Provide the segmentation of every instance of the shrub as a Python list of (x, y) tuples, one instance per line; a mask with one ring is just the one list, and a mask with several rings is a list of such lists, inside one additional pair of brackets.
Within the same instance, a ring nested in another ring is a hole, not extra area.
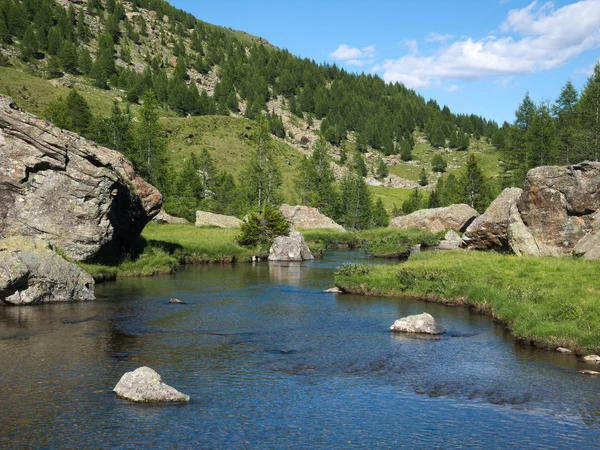
[(290, 230), (290, 225), (281, 212), (268, 203), (264, 205), (262, 212), (258, 213), (251, 213), (246, 221), (241, 224), (241, 232), (236, 239), (239, 244), (245, 246), (252, 246), (261, 245), (270, 246), (272, 242), (277, 236), (288, 235)]

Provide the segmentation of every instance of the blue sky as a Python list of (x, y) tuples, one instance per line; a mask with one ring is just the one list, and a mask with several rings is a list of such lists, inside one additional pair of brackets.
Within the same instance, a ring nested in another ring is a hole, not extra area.
[(334, 62), (350, 71), (375, 73), (387, 81), (399, 81), (459, 113), (474, 113), (501, 122), (514, 120), (514, 112), (527, 90), (536, 102), (555, 99), (569, 77), (580, 90), (584, 86), (594, 64), (600, 58), (600, 0), (537, 2), (512, 0), (449, 1), (445, 0), (397, 1), (382, 0), (360, 1), (316, 1), (290, 2), (269, 0), (201, 2), (185, 0), (171, 0), (172, 4), (193, 14), (204, 21), (245, 31), (264, 38), (280, 48), (286, 48), (296, 55), (313, 59), (318, 62)]

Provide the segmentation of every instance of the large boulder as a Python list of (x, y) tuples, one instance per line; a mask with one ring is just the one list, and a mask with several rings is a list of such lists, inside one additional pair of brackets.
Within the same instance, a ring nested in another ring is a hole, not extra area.
[(492, 202), (485, 212), (474, 220), (468, 227), (463, 236), (463, 240), (466, 246), (470, 249), (481, 250), (492, 249), (500, 251), (509, 251), (508, 232), (510, 209), (518, 200), (522, 193), (522, 189), (518, 188), (507, 188)]
[(283, 215), (295, 228), (306, 229), (332, 229), (338, 231), (343, 232), (346, 230), (330, 218), (320, 213), (318, 209), (301, 205), (291, 206), (284, 203), (279, 209)]
[(148, 367), (140, 367), (133, 371), (124, 374), (113, 390), (118, 397), (135, 402), (145, 403), (152, 402), (189, 402), (190, 397), (182, 393), (170, 386), (162, 382), (161, 376), (155, 371)]
[(196, 219), (195, 226), (212, 226), (222, 228), (239, 228), (243, 222), (236, 217), (212, 213), (204, 211), (196, 211)]
[(295, 261), (312, 260), (314, 258), (307, 245), (302, 234), (296, 231), (292, 231), (288, 236), (278, 236), (274, 241), (270, 249), (269, 261)]
[(404, 216), (399, 216), (392, 219), (389, 226), (391, 228), (407, 229), (411, 228), (422, 229), (426, 229), (433, 233), (437, 233), (442, 231), (451, 229), (463, 232), (479, 214), (476, 210), (465, 204), (456, 204), (446, 207), (420, 210)]
[(57, 302), (85, 301), (94, 300), (94, 281), (92, 277), (76, 265), (67, 261), (51, 249), (49, 244), (39, 240), (16, 236), (0, 240), (0, 302), (13, 305), (40, 304), (40, 303)]
[(154, 222), (160, 224), (188, 224), (190, 223), (187, 219), (179, 217), (173, 216), (167, 213), (162, 209), (161, 209), (159, 213), (151, 220)]
[(21, 235), (44, 240), (59, 248), (73, 259), (83, 261), (114, 261), (127, 251), (148, 222), (161, 210), (162, 198), (158, 191), (135, 174), (132, 164), (120, 153), (97, 145), (76, 134), (59, 129), (46, 121), (20, 110), (11, 98), (0, 96), (0, 238)]
[(510, 247), (517, 254), (548, 256), (561, 256), (576, 253), (581, 254), (590, 259), (600, 254), (598, 234), (598, 210), (600, 210), (600, 162), (584, 162), (573, 166), (554, 166), (540, 167), (530, 170), (527, 175), (523, 191), (515, 206), (511, 209), (508, 234)]
[(437, 323), (433, 317), (425, 312), (418, 315), (413, 315), (398, 319), (394, 323), (390, 328), (391, 331), (396, 332), (410, 333), (429, 334), (436, 335), (445, 333), (446, 329)]

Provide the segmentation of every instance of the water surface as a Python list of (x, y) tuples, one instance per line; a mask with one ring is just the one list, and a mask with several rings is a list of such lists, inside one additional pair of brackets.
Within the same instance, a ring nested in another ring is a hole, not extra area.
[[(213, 265), (189, 267), (172, 276), (124, 280), (96, 287), (98, 300), (93, 303), (0, 309), (0, 447), (5, 448), (236, 448), (598, 448), (600, 444), (599, 379), (577, 374), (584, 366), (571, 357), (517, 345), (504, 330), (489, 319), (465, 310), (410, 300), (325, 294), (320, 291), (333, 285), (333, 269), (346, 261), (364, 258), (360, 253), (333, 253), (320, 260), (304, 264)], [(136, 405), (116, 398), (111, 390), (124, 372), (145, 365), (156, 369), (167, 383), (192, 396), (188, 405)], [(389, 327), (396, 318), (425, 311), (433, 314), (449, 331), (438, 341), (389, 334)], [(168, 305), (171, 296), (186, 301), (187, 305)]]

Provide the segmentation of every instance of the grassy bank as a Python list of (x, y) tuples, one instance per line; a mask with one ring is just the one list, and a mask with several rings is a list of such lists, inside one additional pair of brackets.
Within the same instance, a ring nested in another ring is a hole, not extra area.
[(478, 311), (492, 315), (496, 319), (506, 324), (516, 338), (542, 347), (553, 348), (560, 346), (581, 350), (600, 351), (600, 282), (598, 278), (600, 263), (566, 258), (524, 258), (488, 253), (455, 252), (433, 252), (416, 255), (402, 265), (386, 266), (345, 265), (336, 272), (336, 285), (348, 292), (375, 295), (405, 295), (455, 305), (467, 305)]
[(117, 266), (109, 266), (89, 264), (80, 264), (80, 266), (94, 277), (99, 282), (111, 280), (121, 277), (149, 276), (173, 272), (180, 264), (205, 263), (229, 263), (239, 261), (249, 261), (252, 256), (267, 256), (265, 249), (240, 247), (234, 240), (239, 233), (239, 229), (227, 229), (196, 227), (192, 225), (179, 225), (171, 224), (159, 225), (151, 223), (146, 226), (139, 242), (138, 251)]
[(419, 244), (425, 247), (429, 247), (437, 245), (443, 234), (433, 234), (425, 230), (403, 230), (384, 228), (373, 229), (354, 232), (339, 232), (331, 230), (301, 230), (312, 252), (319, 253), (325, 250), (352, 250), (359, 249), (367, 251), (372, 256), (386, 258), (398, 258), (405, 257), (409, 254), (412, 247)]

